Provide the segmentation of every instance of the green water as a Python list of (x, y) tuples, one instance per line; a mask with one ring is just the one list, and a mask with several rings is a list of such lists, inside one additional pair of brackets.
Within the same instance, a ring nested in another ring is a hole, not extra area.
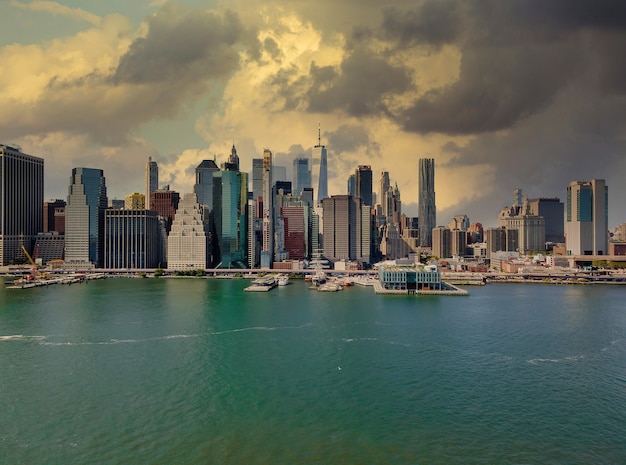
[(610, 286), (491, 285), (470, 289), (470, 297), (434, 297), (376, 296), (371, 289), (352, 287), (338, 293), (313, 292), (302, 281), (265, 293), (244, 293), (247, 280), (187, 279), (111, 279), (81, 284), (24, 290), (0, 289), (0, 463), (7, 464), (468, 464), (625, 464), (626, 460), (626, 287)]

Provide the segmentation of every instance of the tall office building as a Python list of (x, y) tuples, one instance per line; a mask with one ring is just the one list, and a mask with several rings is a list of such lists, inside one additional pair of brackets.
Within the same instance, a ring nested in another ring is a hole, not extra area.
[(608, 254), (608, 188), (603, 179), (594, 179), (590, 181), (574, 181), (567, 187), (566, 216), (565, 225), (566, 247), (568, 255), (603, 255)]
[(373, 207), (372, 174), (371, 165), (359, 165), (355, 173), (356, 177), (356, 196), (361, 199), (363, 203), (371, 208)]
[(145, 208), (147, 209), (151, 209), (150, 200), (151, 193), (158, 189), (158, 166), (156, 162), (155, 163), (150, 156), (146, 166), (146, 174), (145, 185), (146, 189), (144, 198), (146, 203)]
[(419, 160), (418, 196), (418, 214), (420, 241), (420, 246), (424, 247), (428, 247), (432, 246), (432, 230), (436, 225), (436, 206), (435, 202), (434, 175), (435, 168), (433, 159), (424, 158)]
[(341, 260), (358, 261), (365, 263), (370, 263), (370, 237), (371, 219), (369, 207), (363, 205), (360, 199), (345, 195), (337, 195), (323, 200), (323, 228), (324, 232), (323, 247), (324, 256), (333, 261)]
[(305, 157), (298, 157), (293, 160), (294, 185), (295, 183), (294, 192), (296, 195), (300, 195), (304, 189), (312, 187), (311, 184), (311, 172), (309, 168), (309, 159)]
[(25, 259), (20, 246), (24, 246), (31, 254), (38, 232), (42, 231), (43, 209), (44, 171), (44, 159), (22, 153), (20, 149), (0, 144), (0, 265), (7, 265)]
[(154, 211), (143, 209), (126, 209), (120, 210), (106, 209), (105, 216), (104, 267), (110, 269), (134, 269), (155, 268), (159, 265), (159, 231), (158, 214)]
[(269, 149), (265, 149), (263, 155), (262, 187), (263, 207), (263, 244), (261, 252), (261, 268), (270, 268), (273, 260), (274, 248), (274, 237), (273, 198), (272, 159), (272, 153)]
[(323, 199), (328, 197), (328, 182), (327, 151), (326, 147), (321, 144), (321, 131), (318, 126), (318, 144), (313, 149), (313, 157), (320, 160), (319, 161), (318, 192), (317, 193), (317, 203), (321, 205)]
[[(263, 158), (252, 158), (252, 199), (256, 202), (258, 198), (263, 196)], [(257, 213), (260, 215), (260, 212)]]
[(146, 209), (146, 199), (144, 195), (136, 192), (126, 195), (124, 202), (124, 209), (130, 210), (133, 209), (137, 209), (141, 210)]
[(204, 228), (204, 220), (202, 216), (205, 211), (197, 201), (196, 195), (192, 193), (184, 195), (179, 204), (168, 239), (167, 255), (168, 269), (181, 270), (206, 269), (208, 261), (207, 246), (207, 235)]
[(214, 206), (215, 236), (213, 251), (213, 260), (218, 268), (230, 268), (237, 267), (242, 268), (246, 266), (247, 239), (246, 231), (247, 227), (246, 220), (247, 194), (248, 179), (247, 174), (239, 171), (239, 159), (234, 144), (228, 162), (223, 165), (224, 170), (214, 173)]
[(65, 240), (66, 246), (65, 261), (66, 267), (79, 268), (94, 266), (99, 267), (103, 266), (104, 226), (104, 212), (107, 207), (107, 194), (105, 178), (102, 170), (89, 168), (74, 168), (71, 175), (66, 208), (66, 236)]
[(498, 218), (498, 226), (503, 227), (507, 230), (517, 230), (517, 250), (521, 253), (525, 254), (532, 251), (540, 251), (545, 250), (545, 222), (543, 217), (533, 215), (530, 210), (528, 198), (524, 197), (521, 206), (514, 206), (502, 209)]

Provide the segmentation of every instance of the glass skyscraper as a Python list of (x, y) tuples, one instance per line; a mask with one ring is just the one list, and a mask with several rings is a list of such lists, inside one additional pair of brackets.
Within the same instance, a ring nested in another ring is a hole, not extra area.
[(328, 179), (327, 156), (327, 150), (325, 146), (321, 144), (321, 134), (318, 128), (318, 144), (313, 149), (313, 157), (319, 159), (320, 166), (319, 167), (317, 201), (317, 205), (321, 205), (323, 199), (328, 197)]
[(151, 193), (156, 191), (158, 188), (158, 166), (156, 162), (152, 161), (150, 156), (146, 166), (146, 181), (145, 204), (145, 209), (151, 209), (152, 207), (150, 203)]
[(418, 196), (418, 210), (419, 234), (420, 246), (425, 247), (432, 247), (432, 231), (436, 224), (436, 211), (434, 181), (434, 159), (430, 158), (424, 158), (419, 160)]
[(294, 180), (295, 184), (293, 192), (297, 195), (300, 195), (304, 189), (312, 187), (311, 184), (311, 172), (309, 168), (309, 159), (305, 157), (299, 157), (293, 160), (293, 164)]
[(66, 227), (65, 239), (66, 243), (65, 261), (67, 267), (74, 268), (90, 267), (90, 264), (97, 267), (102, 267), (103, 263), (104, 229), (104, 212), (107, 207), (107, 195), (105, 179), (103, 170), (88, 168), (74, 168), (71, 175), (65, 215)]

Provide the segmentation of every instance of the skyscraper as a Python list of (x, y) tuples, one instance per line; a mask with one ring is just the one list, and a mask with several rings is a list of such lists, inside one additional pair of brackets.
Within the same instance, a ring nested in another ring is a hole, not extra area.
[(323, 199), (328, 197), (328, 185), (327, 150), (325, 146), (321, 145), (321, 131), (318, 126), (318, 144), (313, 149), (313, 158), (319, 158), (320, 167), (319, 170), (318, 184), (317, 203), (321, 205)]
[(382, 216), (386, 217), (390, 216), (388, 210), (388, 204), (387, 197), (390, 186), (390, 181), (389, 172), (383, 171), (380, 176), (379, 197), (378, 201), (382, 207)]
[[(43, 232), (45, 233), (53, 231), (64, 233), (64, 213), (66, 202), (60, 199), (56, 199), (48, 202), (44, 202), (43, 207)], [(63, 212), (63, 222), (62, 225), (60, 221), (61, 216), (56, 214), (61, 208)]]
[(227, 163), (223, 165), (224, 170), (213, 173), (214, 193), (214, 208), (215, 236), (213, 251), (216, 267), (227, 268), (246, 266), (245, 259), (247, 250), (246, 243), (246, 230), (247, 226), (245, 218), (246, 214), (248, 181), (247, 174), (239, 171), (239, 159), (234, 144)]
[(132, 269), (153, 268), (159, 266), (159, 229), (158, 214), (154, 211), (143, 209), (125, 209), (121, 210), (107, 209), (105, 215), (104, 268), (128, 268)]
[(105, 178), (102, 170), (89, 168), (74, 168), (71, 175), (66, 208), (66, 235), (65, 239), (66, 245), (65, 261), (67, 267), (78, 268), (93, 266), (101, 267), (103, 263), (104, 229), (104, 212), (107, 207), (107, 194)]
[(434, 159), (430, 158), (423, 158), (419, 160), (419, 167), (418, 190), (419, 194), (418, 201), (418, 214), (420, 241), (420, 246), (425, 247), (432, 247), (432, 230), (436, 225), (436, 211), (434, 181)]
[(352, 174), (348, 177), (347, 184), (347, 195), (349, 195), (354, 197), (358, 196), (356, 194), (357, 190), (356, 185), (357, 183), (356, 178), (356, 174)]
[(210, 210), (213, 208), (213, 173), (219, 171), (219, 169), (214, 160), (203, 160), (196, 168), (195, 172), (196, 174), (196, 181), (194, 187), (194, 191), (198, 203), (205, 206)]
[[(263, 158), (252, 158), (252, 199), (256, 202), (258, 198), (263, 196)], [(257, 213), (260, 215), (260, 212)]]
[(206, 269), (208, 258), (207, 251), (207, 237), (204, 227), (204, 222), (202, 217), (204, 210), (197, 201), (195, 194), (189, 193), (184, 195), (179, 204), (168, 239), (167, 255), (168, 257), (168, 268), (178, 270)]
[(323, 223), (324, 235), (323, 246), (324, 256), (333, 261), (341, 260), (360, 261), (369, 264), (370, 258), (370, 208), (363, 205), (359, 199), (348, 195), (336, 195), (323, 200)]
[(31, 253), (38, 233), (42, 231), (43, 211), (44, 163), (43, 159), (22, 153), (20, 149), (0, 144), (0, 265), (7, 265), (15, 261), (18, 256), (23, 258), (22, 245)]
[(370, 207), (374, 206), (373, 205), (372, 192), (372, 171), (370, 165), (359, 165), (355, 173), (356, 175), (356, 196), (361, 199), (364, 204)]
[(567, 253), (571, 255), (603, 255), (608, 253), (608, 188), (603, 179), (594, 179), (590, 181), (573, 181), (567, 188), (566, 214), (565, 229)]
[(298, 157), (294, 159), (293, 164), (294, 179), (295, 185), (294, 192), (296, 195), (300, 195), (304, 188), (311, 188), (311, 172), (309, 168), (309, 159), (305, 157)]
[(141, 210), (146, 209), (146, 199), (144, 195), (136, 192), (126, 195), (124, 202), (124, 209), (130, 210), (133, 209), (139, 209)]
[(158, 167), (157, 163), (152, 161), (150, 156), (146, 166), (146, 181), (145, 203), (146, 201), (145, 209), (151, 209), (152, 207), (150, 204), (150, 194), (158, 189)]
[(263, 246), (261, 252), (261, 268), (270, 268), (273, 260), (274, 244), (273, 192), (272, 191), (273, 184), (272, 175), (272, 153), (269, 149), (265, 149), (263, 155), (262, 187), (263, 207)]

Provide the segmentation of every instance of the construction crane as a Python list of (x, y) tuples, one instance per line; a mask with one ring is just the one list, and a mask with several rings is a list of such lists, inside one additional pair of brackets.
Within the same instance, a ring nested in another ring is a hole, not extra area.
[(36, 263), (31, 256), (25, 247), (22, 244), (21, 248), (22, 250), (29, 262), (32, 266), (31, 273), (31, 278), (29, 279), (34, 280), (36, 277), (44, 279), (47, 276), (45, 274), (38, 271), (38, 267)]

